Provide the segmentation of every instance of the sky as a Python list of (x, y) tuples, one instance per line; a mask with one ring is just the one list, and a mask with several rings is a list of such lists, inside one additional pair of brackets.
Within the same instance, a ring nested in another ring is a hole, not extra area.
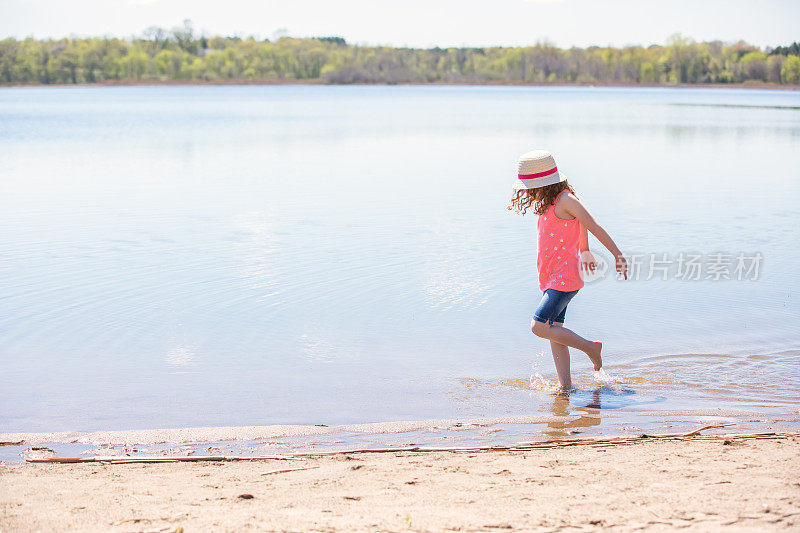
[(193, 0), (0, 0), (0, 37), (120, 36), (141, 35), (146, 27), (159, 26), (169, 29), (190, 18), (195, 29), (208, 35), (254, 36), (261, 39), (284, 34), (295, 37), (342, 36), (350, 43), (415, 47), (482, 46), (522, 46), (546, 40), (560, 47), (613, 46), (663, 44), (670, 35), (678, 33), (699, 41), (721, 40), (727, 42), (742, 40), (762, 47), (784, 45), (800, 40), (800, 0), (330, 0), (227, 0), (223, 1)]

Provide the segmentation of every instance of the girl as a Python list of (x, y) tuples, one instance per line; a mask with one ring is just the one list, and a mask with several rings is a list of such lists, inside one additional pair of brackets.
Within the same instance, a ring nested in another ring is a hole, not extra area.
[(515, 191), (508, 208), (524, 215), (530, 207), (538, 216), (538, 245), (537, 268), (539, 275), (539, 285), (544, 294), (531, 323), (532, 333), (549, 340), (560, 384), (563, 389), (571, 389), (569, 346), (587, 353), (597, 372), (602, 368), (602, 342), (587, 340), (563, 326), (567, 304), (584, 285), (580, 268), (594, 272), (597, 264), (588, 249), (587, 229), (609, 250), (616, 260), (616, 271), (627, 280), (627, 264), (619, 249), (607, 232), (596, 222), (576, 196), (566, 177), (558, 171), (553, 157), (548, 151), (536, 150), (522, 154), (518, 162), (518, 177), (514, 185)]

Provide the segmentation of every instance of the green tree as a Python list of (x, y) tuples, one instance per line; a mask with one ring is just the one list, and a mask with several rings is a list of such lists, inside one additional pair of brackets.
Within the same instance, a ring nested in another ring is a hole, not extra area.
[(172, 37), (174, 41), (181, 50), (191, 53), (196, 53), (199, 48), (199, 43), (194, 37), (194, 30), (191, 20), (187, 19), (183, 21), (183, 26), (173, 28), (172, 32)]
[(781, 69), (781, 78), (784, 83), (792, 84), (796, 84), (800, 83), (800, 57), (793, 55), (788, 55)]
[(745, 79), (752, 80), (766, 81), (767, 75), (767, 56), (763, 52), (757, 51), (753, 51), (745, 54), (740, 60), (741, 71)]
[(183, 55), (177, 51), (164, 49), (160, 51), (153, 59), (155, 70), (161, 79), (176, 79), (181, 77), (181, 68), (183, 61)]
[(657, 81), (657, 76), (656, 71), (654, 65), (650, 62), (645, 62), (641, 64), (640, 77), (640, 81), (647, 83), (653, 83)]
[(767, 60), (767, 81), (775, 83), (781, 83), (781, 72), (782, 66), (786, 59), (786, 57), (781, 55), (770, 55)]
[(145, 79), (148, 72), (150, 62), (148, 56), (142, 49), (134, 48), (129, 51), (127, 55), (123, 56), (119, 59), (122, 74), (124, 79), (137, 80), (141, 80)]

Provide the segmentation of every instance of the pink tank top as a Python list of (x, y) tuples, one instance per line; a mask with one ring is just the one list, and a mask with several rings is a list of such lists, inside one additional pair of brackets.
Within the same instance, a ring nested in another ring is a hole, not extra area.
[[(541, 290), (552, 289), (567, 292), (577, 290), (583, 287), (584, 283), (580, 275), (579, 264), (581, 224), (578, 219), (566, 220), (558, 218), (554, 212), (555, 201), (538, 220), (538, 244), (537, 267), (539, 274), (539, 285)], [(566, 189), (556, 198), (556, 202), (565, 193), (570, 192)]]

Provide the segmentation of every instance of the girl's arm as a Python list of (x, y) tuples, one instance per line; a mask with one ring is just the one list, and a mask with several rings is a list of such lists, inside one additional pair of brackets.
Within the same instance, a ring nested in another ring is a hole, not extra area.
[(585, 225), (581, 224), (580, 240), (580, 244), (579, 251), (584, 252), (589, 250), (588, 243), (588, 237), (587, 230)]
[(581, 269), (594, 273), (596, 266), (596, 262), (593, 256), (589, 250), (588, 241), (588, 235), (586, 227), (582, 224), (581, 225), (579, 240), (580, 263)]
[(618, 247), (608, 233), (598, 224), (594, 218), (577, 198), (573, 194), (568, 194), (563, 196), (561, 201), (564, 211), (576, 218), (580, 221), (584, 229), (581, 236), (581, 246), (583, 246), (583, 235), (587, 229), (612, 253), (616, 261), (616, 271), (627, 280), (627, 263)]

